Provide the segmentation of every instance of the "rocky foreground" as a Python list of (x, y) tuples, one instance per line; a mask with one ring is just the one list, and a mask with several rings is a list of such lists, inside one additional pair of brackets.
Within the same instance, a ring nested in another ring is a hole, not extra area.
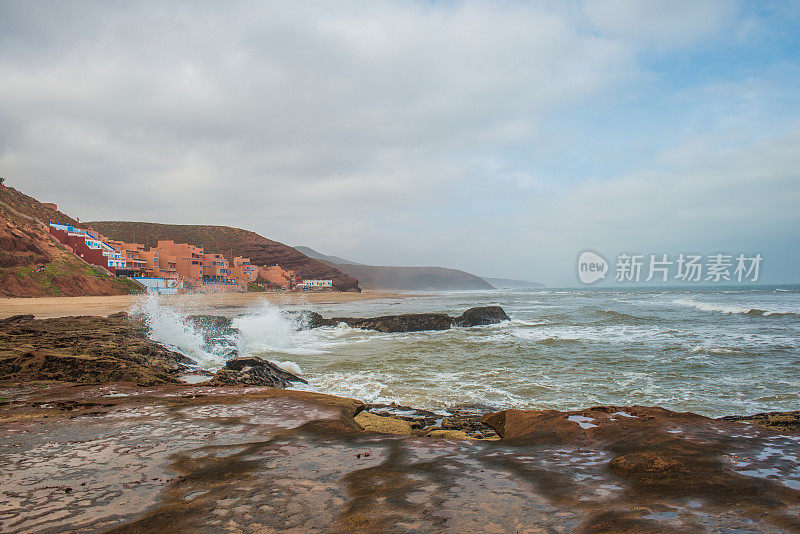
[[(575, 412), (509, 410), (485, 415), (482, 421), (497, 432), (500, 439), (482, 440), (427, 437), (365, 429), (361, 424), (364, 405), (354, 400), (284, 389), (174, 385), (144, 387), (126, 384), (5, 390), (0, 422), (0, 531), (5, 532), (277, 532), (382, 531), (421, 532), (668, 532), (689, 531), (738, 532), (779, 532), (800, 530), (800, 435), (648, 407), (597, 407)], [(370, 414), (386, 427), (402, 419)]]
[[(493, 412), (453, 411), (448, 415), (392, 405), (370, 405), (354, 400), (307, 392), (241, 384), (268, 376), (288, 383), (300, 378), (256, 360), (235, 356), (210, 382), (198, 385), (178, 383), (186, 358), (146, 339), (147, 326), (133, 318), (120, 317), (38, 321), (20, 316), (0, 323), (0, 532), (334, 532), (338, 531), (463, 532), (800, 532), (800, 413), (717, 419), (643, 406), (600, 406), (574, 412), (519, 410)], [(198, 318), (222, 336), (230, 324), (218, 318)]]

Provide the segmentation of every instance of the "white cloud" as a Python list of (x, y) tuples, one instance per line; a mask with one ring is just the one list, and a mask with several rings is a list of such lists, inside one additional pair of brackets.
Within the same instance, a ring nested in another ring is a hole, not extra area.
[[(646, 49), (674, 50), (722, 36), (737, 25), (738, 4), (728, 2), (639, 2), (600, 0), (575, 7), (545, 2), (377, 2), (235, 3), (224, 6), (202, 2), (2, 4), (0, 10), (0, 171), (12, 184), (81, 218), (157, 220), (162, 222), (228, 224), (252, 229), (269, 237), (366, 262), (443, 264), (491, 274), (564, 281), (561, 259), (573, 256), (575, 247), (677, 240), (683, 231), (724, 237), (729, 230), (714, 227), (749, 207), (750, 223), (761, 215), (772, 230), (795, 222), (789, 203), (797, 198), (797, 183), (790, 171), (796, 154), (795, 138), (764, 134), (762, 145), (722, 143), (711, 131), (704, 146), (697, 135), (636, 169), (609, 180), (587, 180), (594, 170), (569, 177), (539, 165), (541, 153), (551, 162), (590, 152), (559, 129), (559, 118), (577, 106), (612, 109), (631, 86), (655, 80), (638, 65)], [(684, 91), (680, 98), (721, 102), (716, 113), (724, 127), (726, 87), (742, 87), (721, 80), (716, 93)], [(761, 115), (759, 100), (741, 100), (736, 125), (755, 125)], [(623, 125), (585, 122), (589, 139), (626, 135)], [(750, 86), (762, 95), (771, 84), (756, 80)], [(619, 149), (619, 158), (648, 159)]]
[(738, 2), (733, 0), (590, 0), (585, 8), (588, 19), (600, 32), (606, 35), (627, 39), (664, 49), (691, 47), (698, 42), (717, 36), (734, 22), (739, 10)]

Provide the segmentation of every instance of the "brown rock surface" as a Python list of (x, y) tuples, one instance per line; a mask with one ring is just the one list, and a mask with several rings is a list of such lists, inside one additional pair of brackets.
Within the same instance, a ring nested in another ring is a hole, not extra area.
[(721, 418), (722, 420), (756, 424), (763, 427), (768, 428), (796, 433), (800, 433), (800, 411), (792, 411), (790, 412), (774, 412), (758, 413), (753, 415), (727, 416)]
[(23, 383), (35, 381), (60, 381), (84, 384), (96, 384), (117, 381), (125, 381), (148, 385), (180, 382), (177, 376), (191, 360), (148, 339), (148, 329), (146, 325), (123, 314), (110, 317), (70, 317), (36, 320), (31, 315), (13, 317), (0, 321), (0, 381), (7, 383)]
[(442, 438), (395, 435), (361, 431), (353, 417), (362, 407), (358, 401), (289, 390), (178, 385), (143, 388), (122, 383), (97, 386), (5, 390), (0, 420), (0, 481), (1, 531), (211, 532), (340, 531), (383, 532), (797, 532), (800, 503), (800, 445), (795, 437), (755, 426), (642, 407), (599, 407), (573, 412), (506, 412), (485, 417), (502, 433), (516, 437), (497, 441), (458, 439), (460, 435), (441, 433)]

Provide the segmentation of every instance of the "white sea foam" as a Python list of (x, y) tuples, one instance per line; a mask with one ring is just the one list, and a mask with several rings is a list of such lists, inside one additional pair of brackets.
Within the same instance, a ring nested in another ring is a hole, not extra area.
[(680, 298), (674, 300), (673, 303), (684, 306), (696, 308), (702, 311), (715, 312), (719, 312), (725, 314), (750, 314), (768, 316), (775, 315), (796, 314), (800, 314), (800, 307), (796, 306), (788, 306), (776, 307), (768, 303), (760, 304), (756, 303), (752, 304), (729, 304), (700, 301), (689, 298), (689, 299)]
[(703, 352), (707, 353), (724, 354), (728, 354), (736, 352), (735, 350), (730, 348), (699, 345), (692, 348), (691, 353), (698, 353)]
[(302, 375), (302, 370), (299, 365), (294, 362), (290, 361), (285, 361), (271, 360), (272, 363), (288, 372), (292, 373), (296, 375)]
[(158, 343), (182, 353), (196, 361), (200, 367), (208, 369), (216, 369), (224, 366), (224, 357), (220, 354), (214, 352), (206, 347), (202, 331), (184, 314), (169, 306), (164, 305), (160, 297), (156, 295), (150, 295), (137, 301), (131, 311), (143, 315), (150, 330), (150, 338)]
[[(266, 304), (247, 314), (234, 319), (232, 325), (240, 332), (227, 341), (236, 348), (239, 355), (258, 355), (266, 358), (276, 365), (294, 374), (301, 374), (302, 370), (295, 362), (269, 358), (273, 354), (317, 354), (323, 351), (314, 347), (314, 335), (308, 331), (299, 330), (299, 319), (282, 313), (280, 309), (270, 304)], [(192, 321), (187, 314), (168, 305), (156, 295), (150, 295), (135, 304), (131, 312), (142, 314), (150, 330), (150, 339), (184, 354), (196, 361), (202, 369), (215, 370), (224, 366), (226, 358), (230, 355), (230, 347), (220, 344), (208, 343), (203, 329)]]

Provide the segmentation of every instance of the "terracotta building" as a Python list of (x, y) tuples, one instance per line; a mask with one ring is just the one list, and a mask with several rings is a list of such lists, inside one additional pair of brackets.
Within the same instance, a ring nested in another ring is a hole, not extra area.
[(294, 289), (297, 283), (297, 274), (293, 271), (284, 269), (276, 264), (268, 267), (258, 267), (258, 278), (270, 284), (278, 286), (287, 289)]
[(230, 269), (232, 276), (238, 284), (246, 285), (251, 282), (255, 282), (258, 278), (259, 270), (257, 266), (251, 264), (249, 258), (237, 257), (233, 257), (233, 264)]
[(275, 285), (289, 289), (294, 288), (297, 281), (296, 272), (284, 270), (278, 265), (261, 268), (251, 264), (250, 259), (236, 256), (231, 264), (222, 254), (206, 253), (202, 247), (168, 240), (159, 240), (157, 246), (146, 250), (143, 244), (110, 240), (94, 231), (75, 228), (71, 226), (50, 223), (50, 231), (58, 240), (67, 245), (77, 254), (88, 262), (102, 267), (114, 274), (143, 279), (162, 279), (178, 283), (183, 289), (218, 290), (236, 290), (240, 287), (246, 289), (248, 284), (260, 278)]
[(209, 283), (235, 283), (231, 273), (230, 266), (228, 260), (221, 254), (204, 254), (202, 258), (203, 273), (202, 274), (202, 281)]

